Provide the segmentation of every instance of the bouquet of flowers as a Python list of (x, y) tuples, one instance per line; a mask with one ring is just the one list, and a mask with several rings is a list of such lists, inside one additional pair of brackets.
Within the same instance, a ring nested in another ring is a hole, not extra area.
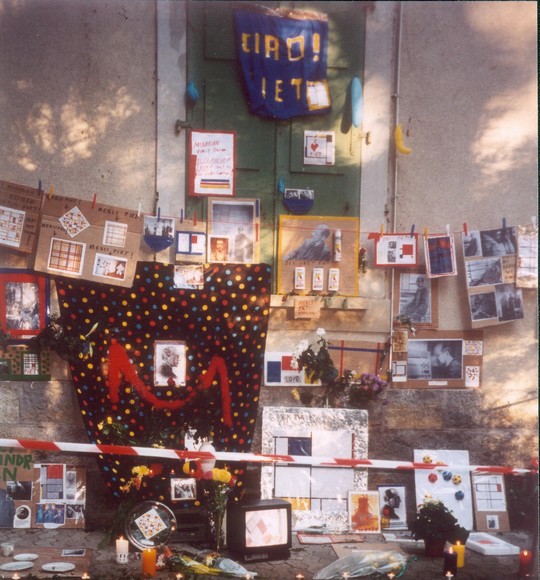
[(292, 367), (300, 370), (304, 369), (306, 377), (312, 383), (319, 381), (326, 387), (324, 395), (318, 396), (312, 393), (299, 394), (298, 389), (292, 390), (293, 397), (305, 404), (309, 404), (314, 400), (326, 406), (352, 408), (361, 408), (367, 402), (377, 399), (389, 384), (378, 375), (369, 373), (357, 374), (356, 370), (345, 370), (343, 375), (339, 377), (339, 373), (332, 360), (329, 350), (330, 343), (325, 338), (326, 331), (320, 327), (316, 332), (318, 339), (315, 347), (306, 340), (300, 342), (293, 354), (292, 361)]
[(194, 467), (187, 461), (183, 467), (183, 473), (196, 478), (201, 484), (203, 496), (203, 500), (206, 504), (209, 520), (210, 527), (214, 541), (214, 548), (217, 552), (221, 551), (223, 539), (223, 520), (227, 504), (229, 493), (236, 484), (236, 477), (229, 472), (226, 468), (221, 469), (215, 467), (208, 471), (202, 471), (199, 462)]
[(318, 328), (316, 332), (318, 336), (317, 345), (319, 346), (314, 348), (307, 340), (301, 342), (293, 354), (293, 359), (292, 366), (300, 370), (304, 369), (307, 379), (312, 383), (319, 381), (324, 384), (331, 384), (338, 376), (338, 371), (335, 367), (329, 352), (328, 348), (330, 344), (325, 337), (326, 331), (322, 328)]
[(356, 407), (362, 401), (368, 401), (377, 399), (389, 384), (378, 375), (367, 373), (362, 373), (358, 379), (354, 376), (351, 381), (349, 387), (349, 403), (351, 407)]

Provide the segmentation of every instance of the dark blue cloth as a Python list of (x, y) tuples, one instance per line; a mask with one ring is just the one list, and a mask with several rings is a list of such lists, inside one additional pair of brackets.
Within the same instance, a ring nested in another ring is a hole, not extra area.
[[(300, 19), (281, 16), (275, 12), (266, 12), (252, 7), (247, 9), (235, 9), (234, 14), (238, 54), (247, 93), (250, 112), (262, 116), (278, 119), (287, 119), (297, 116), (328, 113), (331, 109), (329, 89), (326, 77), (328, 36), (328, 21), (323, 17), (316, 19), (307, 17)], [(315, 83), (315, 87), (323, 94), (327, 94), (327, 99), (308, 99), (308, 83)]]

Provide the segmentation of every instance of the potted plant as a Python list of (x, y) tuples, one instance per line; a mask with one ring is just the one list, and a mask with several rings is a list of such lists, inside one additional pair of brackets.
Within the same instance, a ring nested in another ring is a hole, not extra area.
[(409, 527), (415, 540), (423, 539), (425, 543), (426, 556), (442, 556), (446, 542), (454, 544), (458, 541), (465, 544), (470, 533), (466, 529), (459, 525), (458, 521), (453, 514), (441, 501), (430, 498), (426, 498), (423, 503), (418, 506), (416, 517)]

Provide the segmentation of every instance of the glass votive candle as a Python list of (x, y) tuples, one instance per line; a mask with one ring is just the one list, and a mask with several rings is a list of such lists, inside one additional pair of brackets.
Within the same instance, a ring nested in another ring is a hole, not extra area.
[(127, 539), (124, 539), (121, 535), (116, 541), (116, 559), (117, 563), (122, 564), (127, 564), (129, 557), (129, 543)]

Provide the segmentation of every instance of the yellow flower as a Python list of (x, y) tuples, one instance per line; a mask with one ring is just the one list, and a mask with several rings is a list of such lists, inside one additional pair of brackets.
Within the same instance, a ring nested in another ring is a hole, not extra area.
[(134, 474), (142, 477), (150, 474), (150, 470), (147, 466), (143, 465), (139, 465), (141, 466), (136, 466), (132, 468), (132, 473)]
[(113, 423), (113, 421), (112, 417), (108, 416), (106, 420), (107, 420), (107, 422), (109, 425)]
[(296, 401), (299, 401), (300, 399), (300, 395), (298, 391), (299, 390), (295, 388), (293, 389), (292, 389), (291, 393), (293, 397)]
[(104, 424), (104, 422), (102, 421), (98, 424), (97, 428), (98, 426), (98, 430), (103, 430)]
[(225, 469), (214, 468), (213, 471), (212, 479), (219, 482), (224, 483), (228, 483), (231, 479), (231, 475), (229, 471)]

